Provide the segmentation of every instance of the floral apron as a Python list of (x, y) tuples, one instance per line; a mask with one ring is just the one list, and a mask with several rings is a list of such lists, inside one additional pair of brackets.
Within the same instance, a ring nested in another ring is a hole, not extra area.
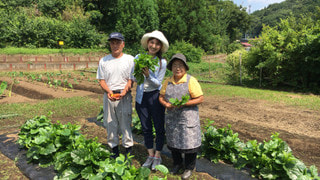
[[(199, 147), (201, 144), (201, 133), (198, 106), (187, 106), (189, 107), (176, 108), (172, 110), (168, 110), (165, 116), (166, 128), (167, 146), (178, 149), (191, 149)], [(181, 97), (187, 94), (190, 95), (189, 90), (189, 81), (191, 76), (187, 74), (187, 82), (180, 84), (174, 84), (169, 82), (166, 89), (165, 98), (168, 103), (170, 98), (177, 98), (181, 101)]]

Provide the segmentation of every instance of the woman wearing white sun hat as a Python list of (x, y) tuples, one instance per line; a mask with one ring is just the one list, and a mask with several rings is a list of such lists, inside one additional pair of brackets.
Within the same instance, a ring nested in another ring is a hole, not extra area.
[[(137, 86), (136, 97), (136, 108), (142, 127), (144, 138), (145, 145), (148, 150), (148, 157), (146, 161), (142, 166), (150, 168), (155, 171), (155, 166), (161, 164), (161, 151), (163, 147), (165, 138), (164, 120), (165, 112), (165, 108), (160, 104), (159, 99), (159, 92), (161, 88), (163, 79), (165, 75), (167, 62), (162, 56), (163, 53), (167, 52), (169, 45), (168, 41), (161, 31), (156, 30), (149, 33), (144, 34), (141, 40), (142, 47), (146, 50), (148, 54), (153, 56), (155, 61), (158, 61), (158, 66), (155, 67), (155, 72), (153, 72), (146, 67), (143, 71), (145, 78), (143, 83)], [(155, 141), (156, 147), (154, 151), (153, 147), (154, 141), (153, 132), (153, 124), (156, 132), (156, 137)], [(138, 58), (140, 54), (139, 54), (134, 58)]]

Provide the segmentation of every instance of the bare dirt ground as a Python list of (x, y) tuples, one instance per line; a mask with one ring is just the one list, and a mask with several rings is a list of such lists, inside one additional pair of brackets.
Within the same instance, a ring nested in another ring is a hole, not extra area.
[[(261, 100), (253, 100), (235, 97), (230, 98), (210, 96), (205, 96), (205, 101), (199, 106), (201, 118), (205, 124), (206, 119), (214, 120), (214, 125), (218, 127), (226, 127), (229, 123), (233, 131), (239, 133), (239, 137), (244, 141), (257, 139), (260, 143), (264, 140), (268, 141), (272, 133), (276, 132), (280, 133), (280, 138), (287, 142), (293, 151), (294, 155), (301, 160), (308, 166), (315, 165), (320, 169), (320, 112), (296, 107), (292, 107), (280, 104), (275, 104)], [(99, 101), (103, 93), (96, 83), (80, 83), (74, 86), (74, 91), (68, 90), (56, 89), (46, 86), (41, 82), (28, 82), (22, 79), (19, 84), (14, 85), (12, 97), (0, 96), (0, 108), (2, 103), (19, 103), (24, 102), (31, 103), (35, 103), (49, 99), (58, 98), (63, 98), (77, 96), (87, 96)], [(76, 119), (70, 121), (82, 122), (82, 130), (92, 137), (98, 136), (102, 143), (106, 143), (105, 132), (103, 128), (96, 125), (95, 123), (89, 122), (85, 119)], [(13, 166), (14, 162), (8, 159), (0, 153), (0, 159), (6, 159), (0, 161), (0, 179), (6, 177), (6, 173), (3, 169), (17, 174), (13, 179), (25, 179), (25, 177), (19, 173), (18, 169), (7, 169)], [(17, 131), (17, 126), (0, 129), (0, 134)], [(200, 173), (196, 176), (201, 179), (213, 179), (205, 173)], [(134, 153), (138, 154), (142, 151), (146, 151), (145, 147), (137, 145)], [(9, 78), (0, 77), (0, 81), (10, 81)], [(13, 122), (3, 122), (0, 118), (0, 125), (4, 125), (3, 123), (15, 123)], [(138, 161), (143, 162), (143, 157), (137, 156)], [(10, 174), (8, 179), (12, 179)], [(8, 124), (4, 124), (9, 127)]]

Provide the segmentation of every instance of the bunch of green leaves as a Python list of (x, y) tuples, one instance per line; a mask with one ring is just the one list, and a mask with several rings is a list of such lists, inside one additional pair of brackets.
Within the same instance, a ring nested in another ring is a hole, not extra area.
[(187, 103), (190, 98), (190, 97), (187, 93), (185, 96), (184, 94), (181, 98), (181, 100), (180, 100), (177, 98), (170, 98), (169, 101), (173, 106), (181, 106)]
[(7, 83), (8, 82), (5, 81), (1, 82), (0, 89), (0, 96), (3, 94), (7, 87)]
[(246, 166), (250, 168), (253, 176), (265, 179), (319, 179), (318, 175), (317, 170), (314, 165), (309, 168), (311, 169), (307, 169), (303, 162), (294, 157), (290, 148), (287, 143), (280, 138), (278, 133), (274, 133), (271, 137), (271, 139), (269, 142), (259, 143), (258, 144), (256, 140), (248, 141), (243, 149), (239, 155), (238, 161), (235, 165), (238, 169)]
[(99, 168), (100, 164), (110, 157), (111, 153), (100, 143), (95, 139), (86, 139), (83, 135), (77, 136), (72, 140), (72, 144), (65, 149), (67, 150), (57, 153), (55, 160), (54, 166), (57, 171), (57, 179), (77, 179), (81, 178), (88, 179), (98, 173)]
[(45, 167), (53, 164), (56, 158), (55, 157), (57, 152), (61, 152), (65, 151), (68, 147), (72, 145), (73, 141), (76, 137), (80, 135), (79, 131), (81, 126), (69, 124), (63, 125), (58, 122), (57, 124), (52, 124), (49, 119), (45, 116), (36, 116), (35, 118), (28, 120), (23, 126), (22, 124), (21, 130), (19, 134), (19, 138), (18, 143), (22, 146), (27, 148), (27, 157), (30, 162), (34, 162), (39, 163), (40, 166)]
[(127, 159), (124, 155), (120, 154), (121, 155), (115, 159), (117, 160), (109, 159), (105, 159), (104, 161), (100, 161), (98, 173), (94, 174), (90, 179), (114, 179), (125, 180), (129, 179), (136, 180), (147, 180), (150, 173), (150, 169), (143, 167), (142, 167), (138, 169), (134, 166), (131, 165), (131, 160), (133, 156), (127, 156)]
[(155, 71), (156, 66), (158, 66), (158, 57), (153, 58), (152, 55), (150, 55), (146, 53), (142, 53), (137, 56), (139, 57), (134, 60), (135, 64), (134, 70), (133, 74), (136, 80), (138, 85), (142, 84), (144, 81), (143, 68), (149, 68), (152, 72), (156, 72)]
[(212, 126), (207, 126), (205, 129), (205, 133), (203, 133), (202, 138), (202, 156), (206, 157), (207, 158), (213, 162), (216, 163), (220, 160), (224, 160), (230, 162), (235, 163), (237, 159), (237, 157), (244, 144), (238, 137), (238, 133), (233, 133), (233, 132), (230, 125), (228, 125), (228, 127), (218, 129)]
[(20, 128), (19, 138), (17, 142), (20, 145), (29, 149), (32, 144), (32, 142), (39, 134), (39, 129), (45, 129), (51, 126), (51, 120), (49, 119), (45, 116), (37, 116), (33, 118), (26, 121)]

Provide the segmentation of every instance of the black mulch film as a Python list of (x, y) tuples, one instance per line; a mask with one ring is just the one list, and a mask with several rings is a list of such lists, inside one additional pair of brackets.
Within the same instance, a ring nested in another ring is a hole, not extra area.
[(31, 163), (27, 163), (27, 159), (26, 155), (27, 151), (23, 149), (20, 149), (18, 144), (16, 144), (15, 139), (10, 135), (14, 135), (18, 134), (18, 132), (14, 132), (12, 133), (8, 133), (0, 135), (0, 151), (6, 156), (10, 159), (14, 161), (16, 158), (16, 165), (24, 175), (30, 179), (35, 180), (46, 180), (53, 179), (56, 174), (55, 173), (53, 166), (52, 166), (45, 168), (40, 167), (36, 164)]

